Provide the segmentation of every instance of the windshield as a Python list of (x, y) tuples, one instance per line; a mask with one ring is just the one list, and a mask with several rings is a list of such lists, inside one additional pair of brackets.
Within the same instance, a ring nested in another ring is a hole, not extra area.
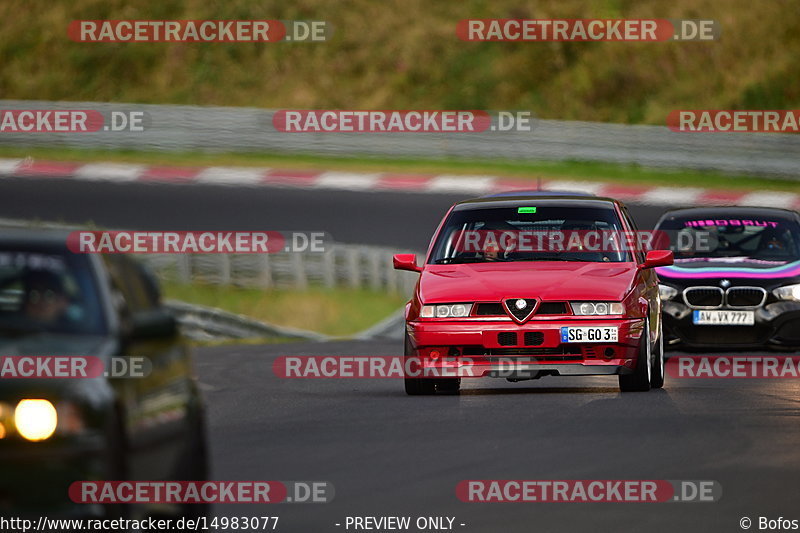
[(756, 217), (728, 216), (710, 219), (695, 216), (691, 217), (676, 217), (665, 220), (659, 227), (669, 238), (677, 260), (684, 262), (718, 259), (722, 261), (740, 259), (781, 262), (800, 260), (800, 228), (795, 220), (781, 217)]
[(451, 213), (438, 236), (429, 263), (444, 264), (491, 262), (546, 261), (617, 262), (632, 261), (631, 256), (619, 240), (623, 228), (614, 208), (590, 207), (539, 206), (533, 202), (523, 206), (459, 210)]
[(85, 258), (70, 254), (28, 250), (0, 248), (0, 338), (15, 337), (42, 333), (77, 334), (103, 334), (106, 330), (95, 285)]

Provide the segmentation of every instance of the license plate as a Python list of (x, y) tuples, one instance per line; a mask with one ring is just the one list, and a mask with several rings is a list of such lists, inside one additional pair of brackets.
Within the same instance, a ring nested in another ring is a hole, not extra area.
[(712, 310), (693, 310), (693, 323), (697, 325), (730, 325), (753, 326), (755, 323), (755, 311)]
[(618, 328), (613, 326), (591, 327), (579, 326), (581, 327), (560, 327), (561, 343), (570, 343), (579, 342), (583, 343), (600, 342), (605, 342), (616, 343), (618, 340)]

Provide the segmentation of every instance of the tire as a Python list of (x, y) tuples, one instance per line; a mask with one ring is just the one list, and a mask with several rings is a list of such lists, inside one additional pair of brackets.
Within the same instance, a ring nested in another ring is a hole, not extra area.
[[(195, 481), (206, 481), (210, 478), (209, 473), (209, 459), (205, 419), (205, 410), (198, 406), (195, 410), (195, 421), (191, 434), (188, 452), (185, 457), (187, 462), (185, 471), (189, 472), (187, 479)], [(211, 504), (207, 503), (185, 504), (181, 507), (180, 517), (195, 519), (210, 516), (211, 512)]]
[(619, 387), (622, 392), (645, 392), (650, 390), (651, 386), (651, 373), (652, 369), (651, 358), (651, 345), (649, 337), (649, 318), (646, 318), (642, 335), (640, 342), (635, 371), (631, 374), (623, 375), (619, 375)]
[[(426, 395), (431, 395), (436, 393), (436, 378), (423, 378), (405, 377), (404, 380), (406, 394), (411, 396)], [(414, 351), (407, 333), (406, 332), (404, 352), (406, 360), (415, 355)]]
[(454, 395), (459, 394), (460, 390), (460, 386), (461, 378), (440, 378), (436, 380), (436, 389), (441, 392)]
[(653, 359), (651, 373), (651, 388), (657, 389), (663, 387), (665, 379), (665, 356), (663, 338), (663, 325), (660, 324), (658, 334), (658, 338), (653, 349), (652, 358)]
[[(105, 455), (106, 470), (105, 481), (123, 481), (128, 479), (128, 455), (127, 441), (124, 426), (124, 416), (122, 411), (119, 407), (115, 407), (107, 423), (107, 435)], [(131, 504), (117, 503), (115, 504), (105, 504), (103, 508), (104, 518), (113, 519), (128, 519), (131, 515)]]

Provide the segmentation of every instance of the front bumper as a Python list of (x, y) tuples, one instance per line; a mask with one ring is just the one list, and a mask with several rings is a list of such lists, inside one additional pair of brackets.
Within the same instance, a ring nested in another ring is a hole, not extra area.
[[(500, 377), (524, 379), (546, 375), (611, 375), (632, 373), (635, 368), (644, 319), (593, 319), (533, 320), (521, 325), (508, 321), (476, 320), (443, 321), (439, 320), (418, 320), (407, 323), (407, 332), (413, 348), (413, 355), (418, 357), (423, 368), (438, 371), (435, 375), (466, 377)], [(567, 326), (604, 327), (611, 326), (618, 329), (617, 342), (589, 342), (579, 343), (561, 342), (561, 328)]]
[(0, 470), (4, 471), (0, 479), (0, 515), (24, 517), (45, 515), (51, 518), (59, 517), (98, 516), (103, 512), (98, 506), (77, 504), (71, 501), (67, 491), (73, 481), (103, 479), (107, 472), (108, 457), (104, 440), (101, 435), (94, 435), (78, 440), (46, 441), (41, 443), (0, 441)]
[[(800, 348), (800, 303), (788, 301), (773, 302), (753, 310), (755, 314), (755, 324), (751, 326), (737, 325), (733, 326), (697, 325), (693, 323), (693, 309), (681, 302), (665, 300), (662, 304), (662, 313), (664, 324), (665, 345), (678, 347), (747, 349), (754, 348)], [(722, 307), (721, 310), (741, 310)]]

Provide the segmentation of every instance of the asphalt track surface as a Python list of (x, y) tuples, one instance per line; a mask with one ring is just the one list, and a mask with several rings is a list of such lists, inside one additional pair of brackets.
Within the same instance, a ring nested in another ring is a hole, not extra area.
[[(738, 521), (747, 515), (757, 531), (759, 517), (799, 519), (800, 447), (800, 382), (796, 380), (704, 380), (669, 379), (664, 390), (621, 394), (614, 377), (548, 378), (512, 384), (500, 379), (465, 380), (459, 396), (406, 397), (399, 379), (289, 380), (275, 377), (271, 362), (280, 355), (399, 355), (402, 351), (401, 341), (376, 340), (211, 347), (198, 350), (198, 374), (207, 399), (214, 478), (222, 480), (312, 480), (332, 482), (336, 492), (333, 503), (217, 506), (217, 516), (280, 516), (278, 531), (319, 533), (345, 531), (346, 516), (455, 516), (455, 531), (473, 532), (620, 531), (742, 531)], [(280, 230), (323, 230), (339, 241), (423, 250), (443, 211), (460, 196), (204, 186), (91, 183), (27, 178), (0, 180), (0, 217), (74, 222), (92, 221), (108, 227), (137, 229)], [(455, 498), (456, 483), (470, 479), (635, 479), (714, 480), (722, 485), (722, 498), (717, 503), (464, 503)], [(651, 227), (663, 208), (630, 206), (641, 227)]]
[[(200, 349), (198, 371), (209, 405), (214, 474), (217, 479), (316, 480), (332, 481), (337, 495), (328, 504), (279, 504), (257, 507), (241, 505), (219, 506), (218, 516), (278, 514), (282, 531), (341, 532), (347, 516), (455, 516), (456, 532), (609, 532), (740, 531), (739, 520), (747, 515), (757, 530), (758, 516), (800, 518), (797, 487), (800, 476), (800, 382), (792, 379), (668, 379), (664, 389), (641, 393), (619, 393), (616, 377), (550, 377), (517, 383), (492, 378), (464, 379), (460, 396), (407, 397), (400, 379), (285, 379), (274, 376), (271, 363), (279, 355), (395, 355), (402, 352), (401, 343), (372, 341), (224, 347)], [(456, 483), (472, 479), (634, 479), (717, 480), (723, 488), (721, 500), (711, 503), (465, 503), (455, 498)]]
[[(159, 230), (276, 231), (327, 231), (336, 242), (390, 246), (415, 250), (425, 250), (431, 236), (447, 208), (455, 202), (470, 197), (462, 195), (403, 192), (361, 192), (263, 187), (235, 187), (195, 184), (191, 185), (71, 181), (67, 178), (0, 178), (0, 217), (81, 223), (92, 221), (103, 227), (119, 229)], [(652, 226), (666, 209), (661, 206), (631, 206), (629, 210), (643, 229)]]

